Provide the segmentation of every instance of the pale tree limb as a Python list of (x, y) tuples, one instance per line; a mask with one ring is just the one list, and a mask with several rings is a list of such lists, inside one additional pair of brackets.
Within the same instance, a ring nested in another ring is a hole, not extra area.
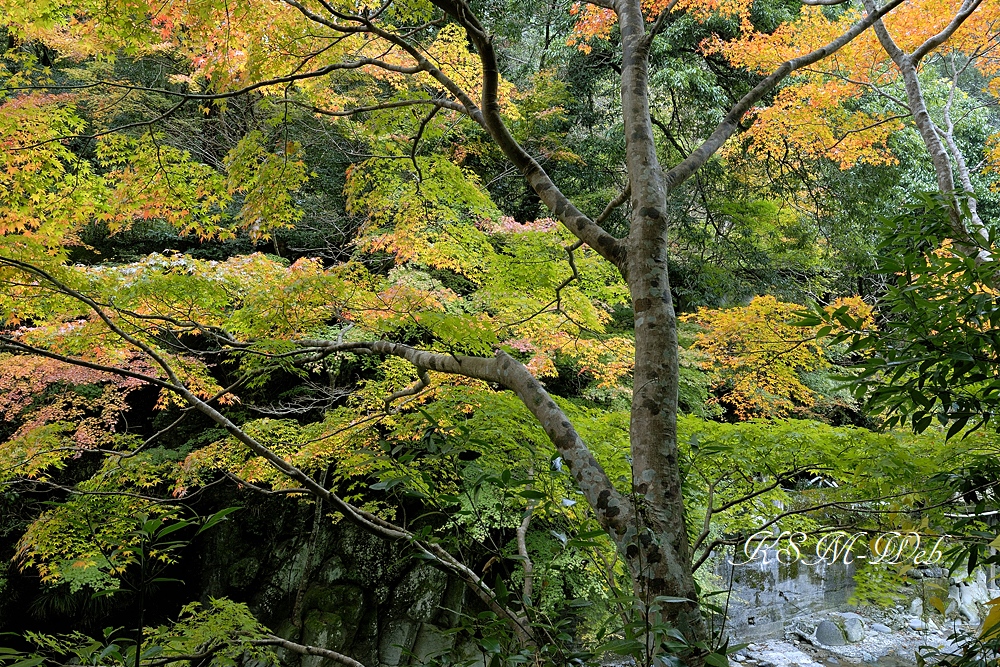
[(962, 68), (956, 68), (952, 58), (952, 80), (948, 98), (943, 110), (945, 126), (943, 130), (935, 125), (936, 132), (943, 137), (953, 160), (963, 191), (968, 195), (967, 204), (972, 227), (977, 233), (984, 245), (989, 243), (986, 227), (978, 213), (978, 203), (974, 196), (974, 187), (971, 181), (970, 171), (964, 156), (957, 143), (954, 136), (955, 125), (952, 115), (952, 109), (960, 75), (970, 66), (975, 56), (971, 56)]
[(416, 367), (418, 378), (417, 382), (410, 386), (395, 392), (388, 396), (384, 401), (384, 412), (389, 414), (392, 404), (397, 400), (407, 397), (415, 396), (421, 392), (430, 385), (430, 379), (425, 368)]
[(463, 376), (497, 384), (513, 391), (541, 425), (572, 473), (579, 487), (593, 508), (601, 525), (619, 542), (630, 531), (627, 517), (633, 510), (631, 502), (617, 490), (564, 413), (538, 381), (524, 365), (500, 349), (493, 358), (474, 357), (427, 352), (404, 345), (384, 341), (335, 343), (321, 340), (300, 340), (304, 353), (317, 352), (324, 354), (362, 351), (405, 359), (416, 367), (443, 373)]
[(755, 103), (759, 101), (779, 83), (793, 72), (815, 63), (833, 54), (875, 24), (884, 16), (904, 2), (904, 0), (891, 0), (884, 6), (875, 10), (873, 5), (868, 10), (867, 15), (838, 37), (826, 45), (807, 54), (784, 62), (770, 75), (761, 81), (732, 107), (707, 140), (686, 158), (665, 173), (665, 179), (668, 191), (674, 190), (689, 178), (717, 152), (728, 138), (732, 136), (739, 127), (739, 122)]
[[(697, 599), (697, 586), (692, 575), (690, 543), (687, 536), (677, 437), (678, 370), (679, 366), (676, 318), (668, 270), (672, 251), (667, 232), (671, 217), (666, 206), (668, 193), (655, 142), (649, 102), (649, 57), (651, 45), (641, 0), (617, 0), (616, 5), (622, 45), (621, 92), (627, 177), (631, 187), (627, 265), (624, 271), (635, 316), (635, 353), (629, 436), (631, 461), (631, 484), (635, 506), (636, 541), (622, 549), (638, 596), (649, 606), (661, 594), (682, 600), (655, 612), (647, 607), (646, 622), (666, 622), (678, 628), (691, 645), (685, 659), (695, 664), (702, 664), (701, 646), (710, 636)], [(659, 647), (654, 648), (652, 634), (646, 633), (647, 661), (655, 660)]]
[[(873, 26), (880, 43), (897, 67), (903, 79), (908, 106), (913, 116), (916, 127), (931, 158), (935, 171), (939, 192), (952, 199), (950, 218), (957, 245), (965, 253), (976, 256), (978, 261), (992, 261), (992, 254), (986, 249), (989, 245), (989, 235), (977, 212), (970, 221), (972, 229), (968, 228), (962, 218), (957, 202), (954, 198), (956, 187), (951, 157), (929, 113), (919, 80), (917, 68), (922, 58), (950, 37), (979, 6), (983, 0), (964, 0), (959, 10), (945, 28), (925, 41), (910, 54), (905, 53), (896, 43), (879, 17)], [(967, 187), (963, 182), (963, 195), (968, 199), (970, 213), (976, 209), (974, 193), (969, 180)], [(867, 12), (872, 16), (874, 9), (874, 0), (863, 0)]]
[[(527, 606), (532, 598), (533, 587), (534, 565), (527, 548), (526, 537), (537, 501), (531, 498), (527, 504), (522, 520), (516, 530), (516, 539), (518, 554), (521, 558), (524, 578), (522, 590), (523, 603)], [(529, 481), (535, 475), (532, 468), (529, 472)], [(529, 483), (526, 489), (531, 489), (533, 485)]]
[(366, 667), (362, 663), (348, 656), (332, 650), (314, 646), (299, 644), (282, 638), (275, 635), (268, 635), (266, 639), (258, 640), (254, 640), (248, 643), (258, 646), (276, 646), (300, 655), (309, 656), (318, 656), (333, 661), (346, 667)]

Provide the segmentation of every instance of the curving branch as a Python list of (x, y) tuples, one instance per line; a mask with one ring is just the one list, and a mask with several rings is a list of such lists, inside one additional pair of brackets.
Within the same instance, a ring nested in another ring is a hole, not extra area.
[(840, 36), (824, 46), (809, 53), (784, 62), (770, 75), (762, 80), (736, 103), (717, 126), (709, 138), (677, 165), (666, 172), (664, 178), (668, 192), (676, 189), (709, 160), (736, 131), (743, 116), (761, 99), (792, 73), (828, 57), (850, 42), (876, 23), (884, 16), (900, 5), (905, 0), (890, 0), (884, 7), (876, 9), (873, 5), (867, 7), (868, 14)]
[(298, 340), (304, 354), (316, 352), (326, 355), (342, 352), (367, 353), (398, 357), (406, 360), (416, 367), (447, 374), (458, 375), (497, 384), (514, 392), (538, 421), (568, 466), (580, 489), (594, 509), (599, 522), (617, 541), (628, 535), (634, 509), (629, 499), (617, 491), (604, 470), (594, 457), (567, 417), (540, 383), (523, 364), (501, 350), (497, 350), (493, 358), (474, 357), (428, 352), (400, 344), (385, 341), (337, 343), (323, 340)]
[[(536, 194), (557, 219), (580, 240), (588, 245), (603, 257), (620, 268), (624, 268), (626, 251), (620, 240), (604, 230), (575, 206), (560, 190), (537, 161), (523, 149), (510, 132), (501, 116), (498, 93), (500, 78), (500, 69), (492, 39), (477, 18), (465, 0), (433, 0), (434, 5), (443, 10), (461, 25), (476, 48), (483, 68), (482, 102), (480, 111), (482, 124), (510, 162), (516, 166)], [(461, 100), (468, 109), (470, 101)]]

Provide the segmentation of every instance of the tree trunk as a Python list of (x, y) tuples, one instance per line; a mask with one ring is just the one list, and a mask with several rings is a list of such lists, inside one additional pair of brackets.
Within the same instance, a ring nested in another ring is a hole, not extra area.
[(635, 364), (630, 436), (634, 490), (637, 500), (636, 514), (639, 522), (634, 542), (625, 546), (625, 556), (636, 583), (638, 594), (651, 603), (657, 595), (690, 600), (665, 604), (662, 619), (679, 628), (690, 641), (707, 640), (705, 625), (697, 605), (678, 465), (677, 433), (678, 351), (676, 320), (669, 286), (666, 205), (666, 190), (654, 143), (648, 96), (648, 43), (640, 0), (620, 0), (618, 11), (623, 43), (622, 101), (632, 210), (625, 277), (630, 289), (635, 318)]

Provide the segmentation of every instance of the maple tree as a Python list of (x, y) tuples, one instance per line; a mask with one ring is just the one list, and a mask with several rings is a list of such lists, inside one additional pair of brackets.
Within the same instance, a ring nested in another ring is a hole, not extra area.
[[(772, 296), (755, 297), (748, 306), (717, 310), (701, 308), (695, 313), (682, 316), (683, 320), (696, 322), (705, 328), (696, 335), (692, 348), (704, 352), (708, 358), (704, 363), (721, 395), (714, 399), (730, 407), (738, 419), (784, 416), (816, 404), (816, 393), (802, 382), (800, 374), (817, 371), (832, 366), (822, 344), (816, 338), (818, 328), (809, 329), (795, 324), (800, 305), (780, 302)], [(870, 306), (855, 297), (838, 299), (825, 308), (827, 312), (835, 312), (841, 309), (869, 329), (874, 329)]]
[[(756, 31), (747, 2), (592, 2), (577, 6), (572, 41), (583, 48), (614, 40), (620, 71), (623, 188), (607, 202), (578, 209), (531, 152), (570, 162), (577, 158), (558, 134), (544, 129), (561, 111), (538, 102), (561, 97), (543, 71), (526, 91), (506, 80), (488, 12), (465, 0), (365, 3), (287, 0), (273, 3), (25, 3), (0, 1), (3, 21), (14, 43), (39, 43), (76, 62), (97, 62), (81, 81), (59, 82), (37, 54), (16, 50), (4, 64), (0, 213), (0, 318), (4, 320), (3, 349), (124, 377), (160, 389), (159, 408), (189, 406), (212, 420), (227, 436), (187, 457), (168, 486), (181, 497), (219, 469), (247, 483), (307, 493), (369, 532), (403, 542), (467, 584), (525, 645), (541, 643), (522, 609), (506, 603), (481, 575), (438, 542), (342, 497), (323, 471), (375, 465), (356, 456), (377, 446), (378, 432), (357, 427), (371, 417), (391, 429), (408, 420), (398, 403), (475, 405), (508, 390), (535, 419), (621, 557), (640, 599), (679, 631), (692, 664), (710, 650), (697, 592), (682, 489), (677, 427), (679, 355), (669, 272), (672, 222), (668, 201), (719, 154), (724, 160), (744, 122), (754, 146), (772, 147), (783, 136), (809, 157), (829, 156), (843, 166), (892, 160), (880, 147), (895, 122), (889, 115), (848, 110), (857, 74), (840, 68), (871, 61), (880, 72), (888, 55), (905, 83), (906, 103), (934, 160), (941, 190), (955, 190), (951, 160), (959, 156), (928, 119), (915, 67), (953, 35), (962, 54), (989, 51), (991, 14), (975, 0), (954, 4), (892, 2), (834, 14), (806, 7), (799, 18), (769, 33)], [(279, 129), (290, 114), (327, 118), (338, 133), (363, 132), (368, 153), (349, 168), (344, 188), (347, 213), (365, 217), (356, 241), (360, 252), (389, 256), (393, 269), (380, 273), (359, 260), (332, 264), (304, 258), (288, 265), (260, 253), (216, 261), (163, 252), (126, 265), (81, 266), (69, 261), (89, 223), (101, 223), (114, 235), (153, 219), (203, 239), (265, 239), (302, 219), (295, 199), (310, 177), (301, 145)], [(721, 19), (736, 31), (736, 39), (707, 40), (700, 48), (762, 73), (686, 150), (664, 165), (650, 113), (650, 54), (675, 24)], [(228, 408), (281, 372), (304, 378), (352, 357), (377, 357), (382, 376), (308, 428), (282, 420), (235, 422)], [(628, 490), (616, 485), (572, 409), (554, 400), (541, 380), (557, 378), (566, 363), (600, 390), (630, 397)], [(190, 106), (209, 115), (252, 95), (271, 120), (244, 133), (208, 165), (158, 128)], [(471, 165), (492, 159), (519, 173), (547, 213), (521, 222), (504, 215)], [(162, 53), (183, 63), (161, 88), (118, 75), (109, 57), (144, 57)], [(103, 101), (109, 92), (155, 100), (158, 112), (134, 121)], [(615, 308), (630, 308), (635, 324), (628, 336), (613, 328)], [(229, 387), (213, 371), (224, 361), (237, 370)], [(908, 41), (900, 46), (891, 41), (898, 12)], [(69, 148), (72, 141), (94, 142), (87, 160)], [(625, 220), (620, 236), (605, 229), (612, 214)], [(973, 244), (981, 226), (963, 230), (962, 241)], [(447, 287), (433, 270), (462, 278)], [(959, 181), (968, 193), (966, 171), (958, 159)], [(526, 563), (524, 597), (531, 591)], [(937, 22), (918, 22), (929, 11)]]

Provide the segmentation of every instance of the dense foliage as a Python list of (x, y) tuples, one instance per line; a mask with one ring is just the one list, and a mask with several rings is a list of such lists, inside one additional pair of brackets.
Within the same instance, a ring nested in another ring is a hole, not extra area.
[[(824, 6), (760, 0), (589, 3), (471, 2), (81, 2), (0, 0), (0, 621), (0, 665), (272, 664), (306, 654), (357, 667), (340, 644), (305, 646), (303, 597), (321, 528), (352, 524), (399, 547), (398, 557), (425, 559), (468, 587), (451, 635), (495, 664), (566, 664), (614, 651), (648, 664), (726, 664), (733, 645), (710, 630), (720, 610), (697, 605), (725, 587), (711, 566), (759, 530), (800, 531), (812, 542), (832, 529), (950, 533), (948, 565), (970, 571), (996, 560), (998, 365), (997, 264), (992, 239), (997, 185), (996, 6), (976, 0)], [(198, 590), (218, 526), (241, 516), (269, 516), (276, 504), (311, 520), (300, 587), (285, 616)], [(858, 597), (883, 604), (909, 572), (869, 572)], [(992, 613), (968, 660), (989, 649)], [(419, 659), (449, 664), (468, 658), (445, 653)]]

